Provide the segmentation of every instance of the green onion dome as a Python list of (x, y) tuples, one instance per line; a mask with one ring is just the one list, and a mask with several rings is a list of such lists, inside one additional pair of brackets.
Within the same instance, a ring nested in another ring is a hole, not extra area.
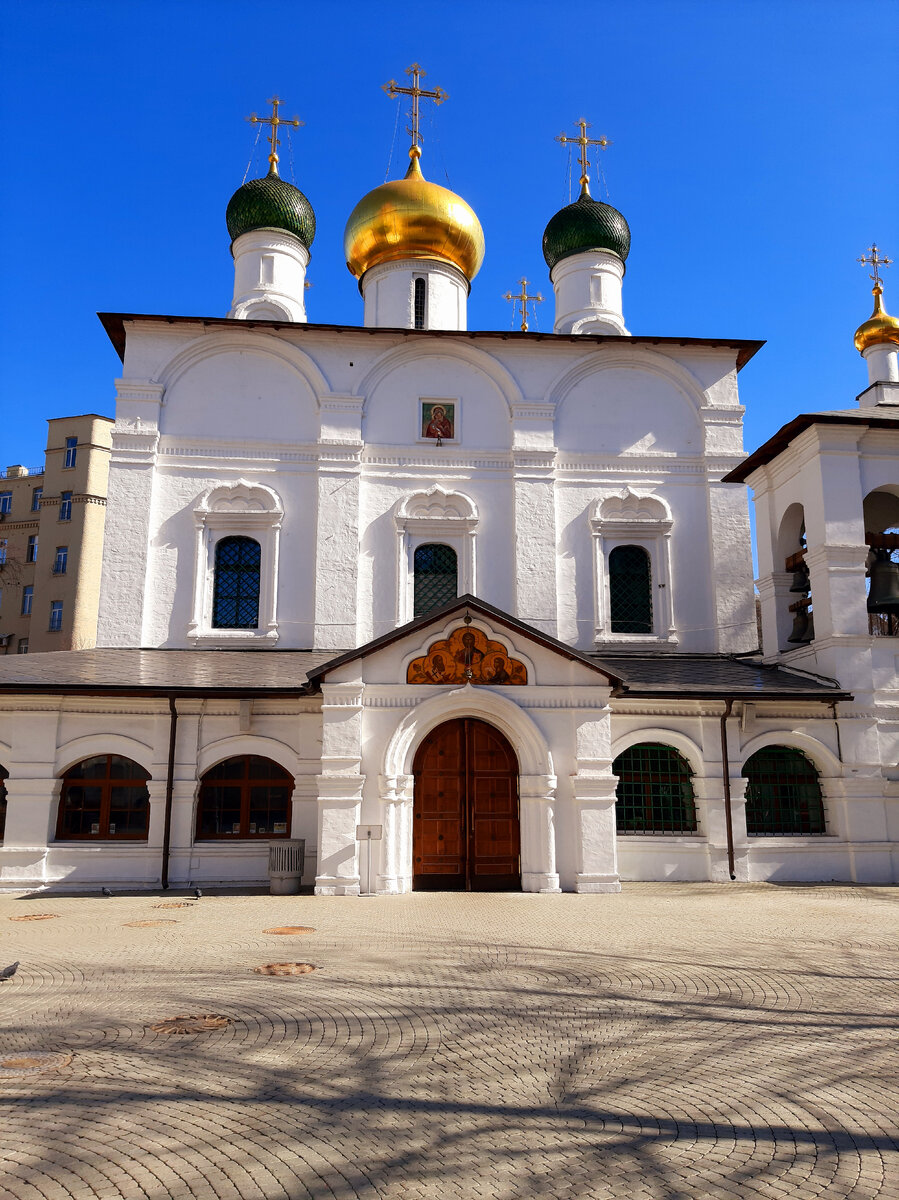
[(266, 177), (248, 181), (235, 192), (227, 205), (226, 220), (232, 243), (243, 234), (257, 229), (274, 229), (286, 231), (298, 238), (308, 250), (314, 240), (316, 224), (314, 212), (306, 196), (294, 186), (280, 178), (274, 163)]
[(612, 251), (625, 262), (630, 249), (630, 230), (624, 216), (616, 209), (591, 197), (587, 187), (583, 186), (579, 199), (557, 212), (549, 221), (543, 234), (543, 255), (551, 271), (559, 261), (573, 255), (594, 250)]

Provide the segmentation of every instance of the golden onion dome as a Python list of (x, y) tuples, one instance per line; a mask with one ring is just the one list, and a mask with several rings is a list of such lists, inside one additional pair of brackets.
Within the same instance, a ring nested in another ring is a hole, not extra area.
[(872, 290), (875, 299), (873, 312), (870, 318), (857, 328), (854, 339), (855, 348), (862, 354), (871, 346), (890, 343), (899, 345), (899, 318), (890, 315), (885, 311), (882, 301), (883, 288), (878, 283)]
[(421, 149), (414, 145), (410, 151), (410, 165), (404, 179), (387, 182), (371, 191), (358, 202), (348, 220), (344, 237), (346, 261), (350, 272), (359, 279), (374, 266), (384, 263), (412, 259), (438, 260), (456, 266), (471, 282), (481, 266), (485, 250), (483, 231), (475, 213), (463, 199), (448, 189), (424, 180), (419, 163)]

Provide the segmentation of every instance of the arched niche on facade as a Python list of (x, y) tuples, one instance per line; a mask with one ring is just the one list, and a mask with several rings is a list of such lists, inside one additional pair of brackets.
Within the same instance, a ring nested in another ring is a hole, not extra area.
[[(195, 643), (216, 641), (226, 644), (264, 640), (274, 642), (278, 638), (277, 605), (280, 535), (283, 517), (283, 502), (274, 490), (260, 483), (241, 479), (210, 488), (200, 497), (193, 510), (195, 531), (195, 563), (192, 614), (186, 633)], [(228, 537), (245, 537), (259, 543), (259, 600), (256, 628), (216, 628), (213, 622), (213, 605), (215, 590), (216, 546)]]
[[(595, 640), (599, 643), (622, 641), (676, 642), (670, 543), (673, 519), (667, 500), (649, 491), (627, 487), (620, 491), (594, 501), (587, 512), (592, 536), (593, 558)], [(618, 631), (615, 626), (610, 565), (614, 552), (635, 546), (647, 554), (649, 562), (649, 607), (651, 612), (650, 629), (640, 633)]]
[(866, 585), (869, 632), (877, 636), (899, 636), (899, 485), (887, 484), (871, 491), (864, 497), (863, 510), (866, 543), (869, 547), (866, 564)]
[(396, 568), (397, 590), (396, 624), (401, 625), (414, 618), (414, 566), (416, 549), (426, 544), (436, 543), (450, 547), (457, 554), (457, 594), (476, 593), (476, 545), (479, 516), (475, 502), (465, 494), (436, 486), (409, 494), (396, 503), (393, 516), (396, 533)]

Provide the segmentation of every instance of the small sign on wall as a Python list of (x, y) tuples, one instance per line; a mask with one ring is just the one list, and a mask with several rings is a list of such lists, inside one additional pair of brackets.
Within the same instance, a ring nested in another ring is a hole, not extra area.
[(356, 837), (358, 841), (363, 841), (371, 840), (373, 841), (382, 840), (382, 825), (358, 825), (356, 828)]

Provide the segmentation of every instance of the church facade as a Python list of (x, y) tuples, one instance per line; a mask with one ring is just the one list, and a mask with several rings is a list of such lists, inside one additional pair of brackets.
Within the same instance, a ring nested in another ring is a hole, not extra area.
[[(0, 888), (264, 882), (272, 842), (305, 838), (308, 883), (320, 894), (396, 893), (421, 888), (615, 892), (623, 880), (895, 880), (899, 874), (899, 586), (893, 595), (893, 528), (899, 529), (897, 327), (885, 312), (865, 353), (872, 382), (858, 409), (803, 417), (746, 459), (737, 378), (760, 342), (633, 335), (625, 327), (621, 291), (631, 234), (621, 213), (591, 198), (585, 170), (580, 198), (549, 220), (543, 242), (556, 302), (553, 333), (468, 331), (465, 303), (485, 249), (479, 221), (463, 199), (424, 179), (415, 142), (407, 175), (371, 191), (349, 216), (344, 249), (363, 296), (361, 326), (308, 323), (303, 288), (316, 223), (307, 197), (279, 177), (274, 139), (269, 175), (242, 186), (227, 207), (236, 285), (227, 318), (103, 314), (104, 327), (122, 357), (111, 462), (97, 649), (5, 659), (0, 665), (0, 763), (6, 776)], [(746, 479), (757, 490), (763, 648), (758, 645)], [(377, 830), (370, 874), (358, 827)]]

